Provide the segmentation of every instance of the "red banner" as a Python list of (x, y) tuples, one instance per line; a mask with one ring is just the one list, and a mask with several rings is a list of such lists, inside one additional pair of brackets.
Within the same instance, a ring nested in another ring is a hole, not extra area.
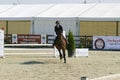
[(17, 35), (18, 43), (19, 44), (40, 44), (41, 42), (41, 36), (39, 35), (26, 34), (19, 34)]

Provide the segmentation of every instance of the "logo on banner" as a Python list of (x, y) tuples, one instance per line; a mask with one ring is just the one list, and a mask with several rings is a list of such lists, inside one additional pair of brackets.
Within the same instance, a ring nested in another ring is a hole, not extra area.
[(95, 44), (94, 44), (96, 49), (104, 49), (105, 45), (105, 43), (103, 39), (101, 38), (99, 38), (95, 40)]

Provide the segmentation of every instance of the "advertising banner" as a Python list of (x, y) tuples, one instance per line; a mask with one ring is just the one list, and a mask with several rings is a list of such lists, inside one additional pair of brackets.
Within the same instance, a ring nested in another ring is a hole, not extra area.
[(93, 49), (120, 49), (120, 36), (94, 36), (93, 39)]
[(40, 44), (41, 42), (41, 36), (40, 35), (36, 35), (26, 34), (18, 34), (17, 36), (18, 44)]

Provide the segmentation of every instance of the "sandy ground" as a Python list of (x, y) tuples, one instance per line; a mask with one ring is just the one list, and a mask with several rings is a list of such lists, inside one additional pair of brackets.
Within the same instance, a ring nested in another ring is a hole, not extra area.
[(119, 74), (120, 72), (120, 51), (90, 51), (89, 53), (89, 57), (80, 57), (74, 58), (76, 57), (70, 58), (67, 57), (67, 63), (60, 62), (59, 58), (57, 58), (50, 56), (41, 56), (41, 54), (29, 55), (6, 55), (4, 59), (1, 58), (0, 61), (0, 80), (81, 80), (79, 79), (83, 76), (87, 76), (90, 79), (99, 77), (111, 75), (115, 74)]

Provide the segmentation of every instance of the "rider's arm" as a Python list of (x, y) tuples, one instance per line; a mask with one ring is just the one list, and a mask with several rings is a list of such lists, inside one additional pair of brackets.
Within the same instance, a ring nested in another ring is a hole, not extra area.
[(54, 31), (57, 32), (57, 26), (55, 26)]
[(60, 29), (63, 33), (63, 28), (60, 24), (59, 27), (60, 25)]

